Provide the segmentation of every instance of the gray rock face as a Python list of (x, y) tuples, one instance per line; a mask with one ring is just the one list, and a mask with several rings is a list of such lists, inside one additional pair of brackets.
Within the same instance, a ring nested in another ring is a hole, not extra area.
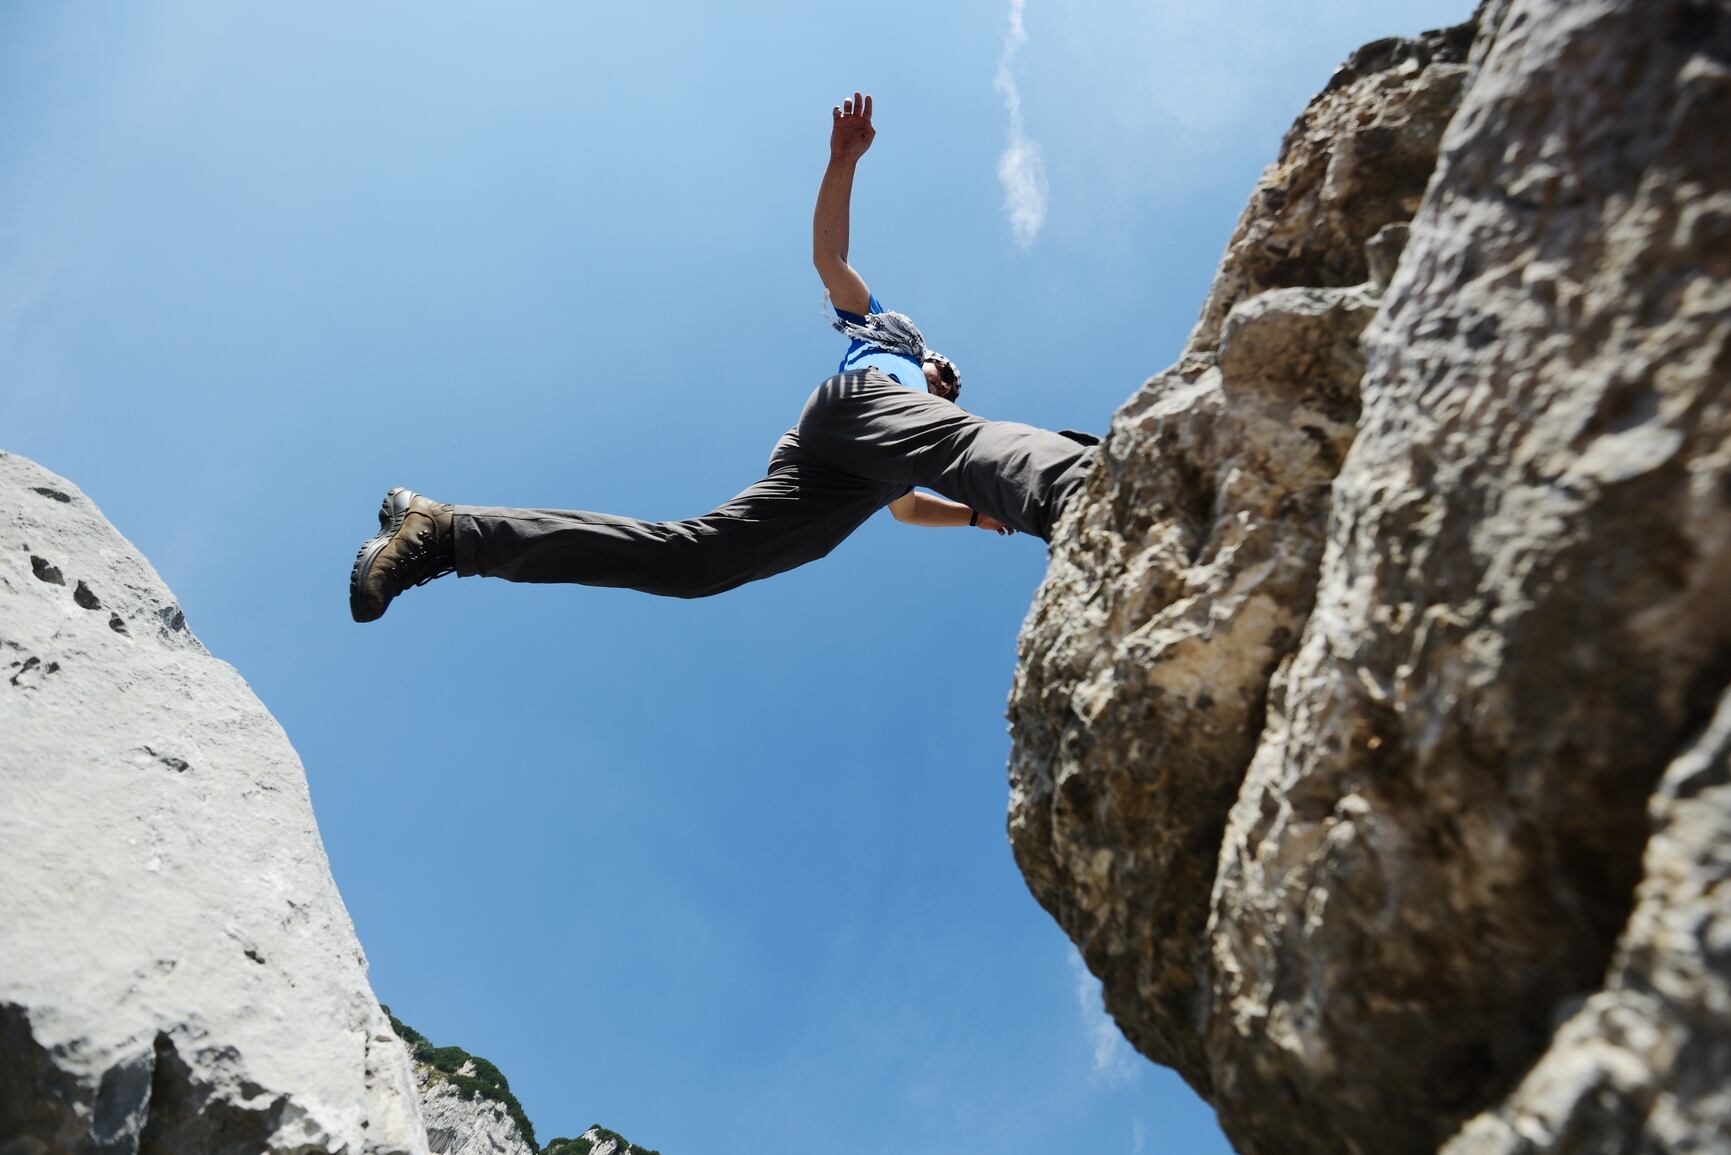
[[(502, 1103), (477, 1096), (465, 1098), (459, 1088), (444, 1078), (432, 1067), (418, 1062), (415, 1066), (416, 1082), (429, 1149), (435, 1155), (537, 1155), (536, 1149), (527, 1141)], [(471, 1062), (459, 1069), (458, 1074), (473, 1076), (476, 1070)]]
[(1114, 419), (1100, 467), (1070, 511), (1026, 626), (1010, 709), (1013, 732), (1010, 829), (1015, 855), (1034, 893), (1077, 943), (1104, 986), (1108, 1009), (1142, 1053), (1177, 1068), (1205, 1096), (1213, 1088), (1203, 1031), (1208, 995), (1205, 929), (1222, 832), (1261, 729), (1270, 674), (1295, 648), (1313, 601), (1334, 477), (1356, 432), (1363, 361), (1359, 338), (1380, 300), (1366, 246), (1392, 264), (1402, 222), (1416, 212), (1466, 71), (1469, 26), (1408, 41), (1385, 41), (1360, 52), (1300, 117), (1241, 218), (1183, 361), (1145, 384)]
[[(1102, 464), (1060, 528), (1051, 571), (1025, 626), (1013, 714), (1011, 841), (1033, 891), (1080, 945), (1131, 1042), (1202, 1089), (1243, 1152), (1431, 1152), (1463, 1126), (1450, 1152), (1724, 1150), (1731, 1121), (1731, 921), (1727, 914), (1726, 685), (1731, 682), (1731, 150), (1731, 5), (1680, 0), (1516, 0), (1484, 6), (1468, 70), (1436, 55), (1406, 81), (1416, 87), (1439, 66), (1463, 97), (1387, 288), (1355, 352), (1353, 334), (1401, 242), (1398, 220), (1362, 201), (1308, 234), (1280, 217), (1325, 197), (1269, 196), (1299, 142), (1331, 147), (1303, 130), (1380, 71), (1333, 85), (1305, 114), (1240, 225), (1184, 362), (1146, 385), (1115, 418)], [(1305, 269), (1371, 277), (1368, 286), (1294, 291), (1278, 257), (1303, 236)], [(1345, 177), (1375, 188), (1378, 156), (1410, 183), (1417, 146), (1349, 151)], [(1336, 110), (1331, 131), (1378, 123), (1376, 110)]]
[[(1725, 71), (1687, 31), (1695, 6), (1572, 2), (1512, 5), (1451, 129), (1441, 167), (1366, 347), (1365, 413), (1339, 480), (1316, 608), (1292, 663), (1274, 683), (1269, 723), (1232, 815), (1214, 895), (1212, 1061), (1245, 1136), (1284, 1137), (1291, 1121), (1267, 1099), (1284, 1091), (1321, 1108), (1317, 1130), (1360, 1142), (1428, 1150), (1469, 1110), (1483, 1106), (1544, 1049), (1559, 1010), (1598, 987), (1639, 878), (1648, 798), (1661, 772), (1705, 722), (1731, 670), (1731, 425), (1727, 338), (1731, 335), (1731, 161), (1711, 139), (1731, 107)], [(1731, 59), (1731, 21), (1717, 45)]]
[(1235, 229), (1185, 353), (1206, 356), (1219, 344), (1223, 325), (1234, 306), (1268, 289), (1297, 286), (1345, 287), (1374, 279), (1367, 244), (1380, 230), (1412, 219), (1436, 165), (1442, 136), (1459, 102), (1476, 22), (1412, 38), (1389, 38), (1364, 46), (1345, 62), (1287, 132), (1277, 161), (1263, 174)]
[(298, 759), (278, 726), (232, 667), (211, 657), (189, 631), (175, 600), (152, 569), (72, 484), (15, 455), (0, 454), (0, 1151), (7, 1155), (70, 1152), (426, 1152), (408, 1060), (370, 989), (362, 953), (329, 872)]
[(1709, 727), (1666, 771), (1651, 807), (1654, 832), (1647, 846), (1637, 904), (1619, 943), (1607, 982), (1556, 1033), (1547, 1052), (1507, 1101), (1471, 1122), (1443, 1150), (1443, 1155), (1528, 1155), (1603, 1151), (1722, 1151), (1731, 1145), (1731, 695), (1726, 695)]

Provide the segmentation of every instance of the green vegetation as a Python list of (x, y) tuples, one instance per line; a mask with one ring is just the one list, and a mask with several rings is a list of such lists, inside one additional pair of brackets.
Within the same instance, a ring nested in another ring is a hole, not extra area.
[(557, 1138), (553, 1140), (543, 1150), (542, 1155), (589, 1155), (593, 1148), (594, 1144), (591, 1140), (585, 1137), (575, 1138)]
[[(416, 1062), (434, 1068), (442, 1079), (456, 1087), (463, 1099), (485, 1098), (503, 1104), (528, 1144), (543, 1155), (588, 1155), (598, 1144), (611, 1140), (618, 1144), (617, 1155), (659, 1155), (659, 1152), (632, 1144), (616, 1132), (594, 1124), (582, 1137), (553, 1139), (545, 1148), (537, 1148), (534, 1130), (520, 1104), (510, 1089), (506, 1078), (492, 1062), (454, 1046), (436, 1047), (423, 1035), (397, 1018), (386, 1005), (381, 1004), (395, 1033), (408, 1045)], [(466, 1063), (473, 1066), (473, 1076), (457, 1074)]]
[[(412, 1056), (417, 1062), (433, 1067), (443, 1080), (455, 1086), (464, 1100), (471, 1100), (478, 1097), (502, 1103), (531, 1148), (537, 1148), (534, 1129), (503, 1075), (493, 1063), (455, 1046), (434, 1047), (427, 1038), (395, 1017), (387, 1006), (381, 1004), (395, 1032), (410, 1048)], [(458, 1073), (466, 1063), (473, 1064), (473, 1076)]]
[(583, 1135), (575, 1138), (555, 1138), (543, 1150), (541, 1155), (589, 1155), (596, 1146), (610, 1140), (618, 1144), (617, 1155), (659, 1155), (659, 1152), (633, 1144), (616, 1132), (597, 1124), (591, 1126)]
[[(556, 1139), (543, 1148), (535, 1146), (535, 1129), (502, 1071), (478, 1055), (471, 1055), (458, 1046), (433, 1046), (433, 1041), (392, 1013), (382, 1002), (379, 1006), (389, 1020), (397, 1038), (409, 1044), (409, 1052), (417, 1062), (432, 1068), (466, 1100), (477, 1098), (503, 1103), (526, 1141), (542, 1155), (589, 1155), (597, 1144), (613, 1139), (618, 1145), (618, 1155), (662, 1155), (637, 1145), (618, 1132), (596, 1124), (575, 1139)], [(464, 1063), (474, 1063), (474, 1075), (458, 1075)]]

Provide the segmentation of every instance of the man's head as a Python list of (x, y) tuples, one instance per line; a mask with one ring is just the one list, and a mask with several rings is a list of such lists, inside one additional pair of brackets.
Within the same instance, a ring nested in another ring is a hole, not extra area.
[(923, 353), (922, 366), (928, 387), (928, 392), (954, 402), (961, 389), (961, 378), (954, 365), (948, 358), (927, 348)]
[(868, 314), (857, 320), (838, 315), (831, 322), (833, 328), (855, 340), (884, 351), (916, 360), (921, 364), (928, 388), (928, 392), (952, 401), (959, 395), (962, 377), (948, 358), (926, 346), (920, 330), (906, 314), (885, 310)]

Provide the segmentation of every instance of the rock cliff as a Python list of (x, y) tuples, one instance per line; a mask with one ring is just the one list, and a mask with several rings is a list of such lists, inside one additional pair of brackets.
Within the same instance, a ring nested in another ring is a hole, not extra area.
[(1302, 114), (1251, 197), (1180, 363), (1147, 382), (1115, 416), (1100, 465), (1058, 530), (1050, 570), (1024, 628), (1012, 704), (1010, 840), (1032, 891), (1078, 944), (1128, 1039), (1209, 1097), (1236, 1146), (1247, 1152), (1458, 1152), (1722, 1149), (1731, 1113), (1731, 908), (1725, 691), (1731, 680), (1731, 150), (1731, 7), (1721, 0), (1489, 0), (1466, 26), (1361, 49)]
[(298, 759), (283, 732), (233, 668), (206, 653), (158, 575), (73, 484), (17, 456), (0, 454), (0, 904), (0, 1149), (7, 1155), (68, 1152), (426, 1152), (409, 1060), (368, 985), (365, 960), (330, 874)]

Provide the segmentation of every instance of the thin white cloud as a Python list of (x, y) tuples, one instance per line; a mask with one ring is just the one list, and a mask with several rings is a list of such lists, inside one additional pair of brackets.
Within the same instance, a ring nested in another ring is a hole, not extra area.
[(994, 80), (994, 88), (1003, 96), (1009, 123), (1009, 141), (998, 162), (998, 176), (1004, 190), (1004, 209), (1016, 241), (1024, 249), (1030, 247), (1046, 219), (1048, 203), (1046, 175), (1040, 146), (1025, 133), (1020, 94), (1012, 67), (1020, 47), (1028, 40), (1023, 17), (1026, 0), (1011, 0), (1010, 22)]
[(1146, 1128), (1141, 1118), (1137, 1116), (1132, 1116), (1132, 1155), (1139, 1155), (1144, 1150), (1147, 1134)]
[(1088, 970), (1079, 953), (1072, 947), (1069, 954), (1069, 962), (1075, 981), (1075, 993), (1084, 1031), (1091, 1044), (1093, 1053), (1093, 1075), (1099, 1081), (1112, 1086), (1127, 1084), (1134, 1079), (1139, 1067), (1136, 1055), (1105, 1011), (1100, 984)]
[(18, 333), (28, 312), (50, 295), (59, 270), (58, 261), (48, 256), (46, 251), (34, 251), (21, 244), (6, 254), (12, 260), (4, 272), (0, 274), (0, 355), (11, 355), (16, 349)]

